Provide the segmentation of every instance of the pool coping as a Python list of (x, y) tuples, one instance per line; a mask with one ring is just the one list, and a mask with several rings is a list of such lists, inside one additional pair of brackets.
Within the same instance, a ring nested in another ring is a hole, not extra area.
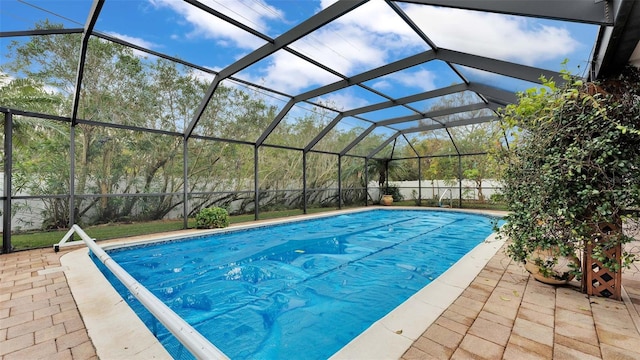
[[(495, 232), (460, 259), (444, 273), (374, 324), (332, 356), (332, 359), (374, 358), (399, 358), (411, 345), (466, 288), (503, 244), (504, 240), (497, 239)], [(102, 274), (87, 254), (88, 249), (82, 248), (63, 255), (60, 260), (64, 267), (69, 286), (99, 358), (112, 359), (144, 358), (153, 359), (172, 359), (169, 354)], [(225, 229), (190, 231), (183, 231), (171, 235), (161, 234), (107, 241), (98, 244), (106, 249), (125, 245), (129, 246), (190, 236), (198, 236), (232, 230), (250, 228), (301, 220), (310, 219), (375, 209), (380, 207), (369, 207), (356, 209), (332, 211), (326, 213), (263, 221), (257, 223), (241, 224)], [(502, 217), (504, 212), (459, 209), (400, 207), (394, 207), (390, 209), (455, 211)]]
[(472, 282), (488, 262), (497, 252), (506, 241), (497, 239), (495, 232), (459, 260), (441, 275), (375, 323), (329, 358), (335, 360), (360, 358), (367, 359), (400, 359), (405, 352), (449, 306), (453, 303)]

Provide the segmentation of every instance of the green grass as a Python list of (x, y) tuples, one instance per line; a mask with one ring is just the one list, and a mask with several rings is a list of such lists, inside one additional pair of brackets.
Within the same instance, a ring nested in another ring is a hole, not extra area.
[[(82, 229), (90, 236), (99, 240), (104, 240), (179, 230), (183, 229), (183, 220), (159, 220), (154, 221), (135, 223), (114, 223), (87, 227)], [(57, 230), (55, 231), (44, 231), (14, 234), (11, 237), (11, 243), (14, 250), (20, 250), (49, 247), (59, 242), (68, 230)], [(260, 212), (260, 220), (281, 218), (299, 215), (303, 215), (303, 211), (298, 209), (270, 211)], [(487, 209), (496, 210), (506, 210), (506, 206), (499, 204), (468, 202), (463, 202), (463, 208)], [(230, 224), (250, 222), (254, 220), (254, 214), (230, 216)], [(336, 208), (309, 208), (306, 213), (311, 214), (336, 210)], [(415, 206), (413, 199), (399, 202), (394, 202), (393, 205), (404, 206)], [(195, 220), (189, 218), (188, 228), (195, 228)], [(437, 204), (423, 202), (423, 206), (437, 206)], [(75, 236), (75, 240), (79, 240), (79, 237)]]
[[(149, 234), (164, 232), (174, 231), (183, 229), (183, 220), (159, 220), (154, 221), (135, 223), (113, 223), (93, 226), (83, 227), (83, 230), (90, 236), (99, 240), (103, 240)], [(14, 250), (21, 250), (48, 247), (50, 247), (59, 242), (64, 236), (68, 230), (55, 230), (51, 231), (38, 231), (14, 234), (11, 237), (11, 244)], [(260, 219), (274, 219), (304, 214), (302, 210), (295, 209), (291, 210), (260, 212)], [(230, 223), (235, 224), (254, 221), (254, 214), (245, 214), (241, 215), (230, 216)], [(335, 208), (311, 208), (306, 212), (309, 214), (335, 210)], [(195, 228), (195, 219), (189, 219), (188, 224), (188, 228)], [(78, 236), (74, 234), (74, 240), (81, 240)]]

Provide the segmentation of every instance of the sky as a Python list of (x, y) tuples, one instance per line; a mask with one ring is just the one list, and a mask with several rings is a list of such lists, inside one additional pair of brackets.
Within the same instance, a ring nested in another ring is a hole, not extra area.
[[(558, 71), (564, 59), (568, 59), (567, 69), (582, 76), (586, 68), (598, 30), (598, 26), (486, 13), (396, 2), (437, 47)], [(94, 30), (217, 71), (223, 69), (267, 42), (262, 39), (205, 12), (186, 2), (177, 0), (106, 0)], [(352, 76), (394, 61), (429, 50), (429, 46), (382, 0), (372, 0), (346, 15), (291, 44), (291, 48), (346, 76)], [(277, 37), (334, 2), (330, 0), (200, 0), (202, 4), (218, 11), (272, 38)], [(285, 51), (279, 51), (234, 75), (238, 78), (273, 89), (288, 95), (294, 95), (340, 80), (340, 78)], [(67, 28), (80, 28), (84, 26), (92, 1), (88, 0), (0, 0), (0, 31), (14, 31), (32, 29), (35, 23), (46, 18)], [(448, 64), (435, 60), (366, 83), (369, 87), (395, 97), (406, 96), (462, 82)], [(387, 100), (355, 86), (311, 100), (339, 104), (341, 111)], [(456, 69), (472, 82), (481, 82), (512, 91), (524, 90), (536, 84), (512, 79), (459, 65)], [(3, 51), (8, 39), (0, 39)]]

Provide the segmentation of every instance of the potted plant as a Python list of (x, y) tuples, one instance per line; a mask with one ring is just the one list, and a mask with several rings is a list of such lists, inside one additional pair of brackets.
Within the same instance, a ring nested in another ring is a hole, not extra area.
[[(589, 275), (592, 268), (606, 268), (614, 277), (619, 275), (621, 268), (633, 262), (633, 255), (623, 251), (611, 252), (632, 239), (622, 231), (622, 223), (637, 223), (638, 213), (628, 210), (640, 208), (640, 99), (640, 70), (629, 66), (620, 76), (597, 83), (585, 83), (567, 78), (567, 85), (558, 88), (552, 80), (543, 79), (544, 87), (520, 94), (519, 104), (508, 106), (503, 112), (503, 125), (508, 134), (512, 134), (509, 149), (503, 149), (500, 155), (504, 165), (502, 173), (503, 191), (510, 212), (500, 232), (511, 240), (507, 252), (513, 259), (528, 264), (528, 269), (537, 269), (539, 273), (562, 278), (553, 268), (564, 258), (575, 259), (577, 254), (584, 254), (582, 267), (574, 261), (569, 272), (582, 277), (584, 292), (606, 280), (593, 280)], [(607, 296), (607, 292), (616, 297), (615, 289), (599, 294)], [(545, 256), (535, 257), (542, 250)]]
[(389, 159), (375, 159), (369, 163), (368, 169), (370, 174), (378, 177), (378, 188), (380, 196), (380, 204), (385, 205), (391, 205), (395, 199), (395, 201), (400, 201), (404, 199), (400, 192), (399, 188), (395, 186), (389, 185), (389, 175), (392, 174), (398, 177), (402, 177), (406, 172), (404, 168), (402, 167), (400, 162)]

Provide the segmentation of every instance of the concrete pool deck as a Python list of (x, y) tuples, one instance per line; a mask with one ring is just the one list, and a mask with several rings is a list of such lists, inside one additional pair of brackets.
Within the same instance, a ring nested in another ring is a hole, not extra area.
[[(498, 246), (494, 255), (481, 254), (476, 257), (488, 256), (477, 270), (477, 276), (453, 271), (432, 286), (437, 301), (443, 300), (451, 304), (433, 303), (434, 299), (417, 295), (402, 312), (409, 315), (410, 323), (397, 325), (394, 318), (383, 320), (372, 326), (375, 342), (366, 342), (347, 357), (384, 359), (395, 358), (411, 359), (450, 358), (513, 358), (640, 359), (640, 316), (640, 263), (636, 263), (622, 274), (626, 301), (616, 301), (598, 297), (589, 297), (579, 292), (576, 284), (555, 288), (534, 281), (522, 266), (511, 261)], [(105, 298), (94, 300), (83, 298), (82, 292), (89, 296), (104, 285), (79, 278), (64, 262), (76, 249), (63, 248), (58, 254), (49, 248), (0, 255), (0, 354), (3, 359), (68, 359), (165, 358), (166, 353), (156, 347), (157, 343), (139, 338), (132, 333), (136, 320), (129, 315), (120, 320), (104, 312), (106, 307), (117, 306), (122, 300)], [(91, 322), (92, 314), (100, 320), (101, 327), (97, 328)], [(640, 241), (630, 245), (639, 254)], [(124, 329), (125, 336), (116, 335), (114, 329)], [(469, 282), (468, 286), (454, 283), (462, 280)], [(454, 286), (459, 295), (448, 292)], [(192, 234), (197, 231), (190, 230), (179, 233)], [(401, 343), (403, 347), (393, 347), (392, 343)], [(126, 241), (140, 241), (141, 236)]]

